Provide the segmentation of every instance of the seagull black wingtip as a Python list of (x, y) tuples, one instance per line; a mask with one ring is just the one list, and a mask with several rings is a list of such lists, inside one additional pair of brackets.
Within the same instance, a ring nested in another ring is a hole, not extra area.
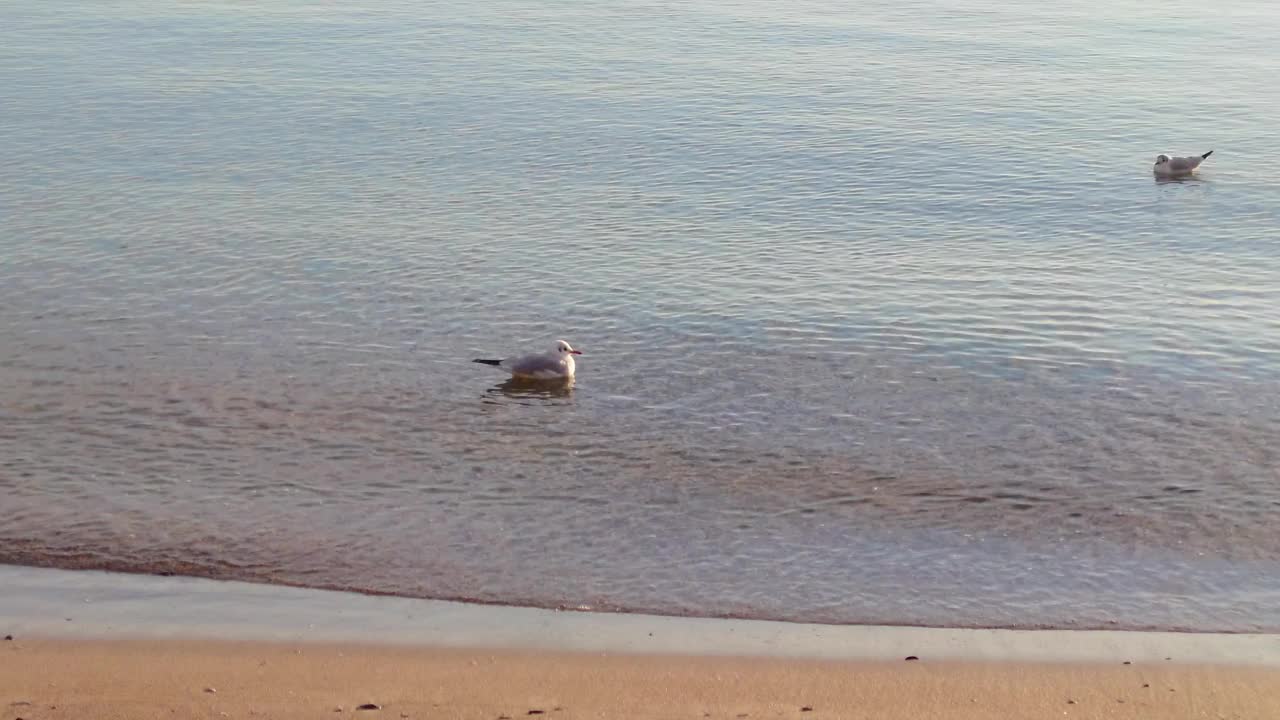
[(482, 364), (494, 366), (500, 366), (501, 362), (500, 360), (484, 359), (473, 359), (472, 362)]
[(1211, 150), (1201, 155), (1202, 160), (1203, 159), (1207, 159), (1215, 151)]

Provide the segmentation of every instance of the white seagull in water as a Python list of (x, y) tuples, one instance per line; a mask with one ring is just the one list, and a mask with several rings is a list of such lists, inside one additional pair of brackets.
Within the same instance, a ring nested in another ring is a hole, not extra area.
[(1202, 162), (1215, 151), (1211, 150), (1199, 156), (1177, 157), (1172, 157), (1166, 154), (1158, 154), (1152, 171), (1157, 175), (1169, 177), (1190, 175), (1195, 172)]
[(476, 359), (472, 362), (499, 367), (510, 372), (514, 378), (532, 380), (571, 380), (575, 374), (575, 364), (574, 355), (582, 355), (580, 351), (573, 349), (567, 341), (559, 340), (556, 345), (556, 349), (547, 353), (504, 359)]

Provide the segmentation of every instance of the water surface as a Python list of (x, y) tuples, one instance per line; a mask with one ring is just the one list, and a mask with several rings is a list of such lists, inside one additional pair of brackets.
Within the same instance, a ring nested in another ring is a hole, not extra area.
[[(1260, 1), (1212, 11), (1197, 3), (868, 2), (854, 8), (835, 3), (409, 2), (74, 2), (0, 4), (0, 136), (6, 138), (0, 192), (0, 561), (193, 574), (443, 598), (829, 622), (1280, 630), (1280, 216), (1269, 153), (1280, 144), (1279, 11)], [(548, 348), (560, 336), (586, 351), (570, 392), (520, 393), (469, 358)], [(1148, 170), (1156, 152), (1201, 153), (1216, 148), (1198, 180), (1155, 182)]]

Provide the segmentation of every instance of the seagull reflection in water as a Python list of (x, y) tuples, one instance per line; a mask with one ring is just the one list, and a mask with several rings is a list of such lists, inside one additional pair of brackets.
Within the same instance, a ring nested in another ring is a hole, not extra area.
[(571, 397), (574, 384), (574, 379), (540, 380), (532, 380), (513, 377), (488, 389), (486, 393), (486, 402), (500, 401), (504, 398), (520, 401), (525, 400), (547, 400), (566, 399)]

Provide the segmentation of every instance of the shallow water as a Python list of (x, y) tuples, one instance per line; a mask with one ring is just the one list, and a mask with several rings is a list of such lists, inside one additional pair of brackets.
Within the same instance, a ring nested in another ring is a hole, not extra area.
[[(0, 561), (187, 573), (433, 597), (834, 622), (1280, 630), (1280, 212), (1280, 182), (1265, 159), (1278, 142), (1280, 12), (1262, 1), (1211, 11), (1196, 3), (873, 2), (852, 8), (832, 3), (359, 3), (330, 6), (272, 0), (264, 3), (10, 3), (0, 6), (0, 133), (7, 145), (0, 181)], [(586, 351), (569, 392), (519, 392), (469, 358), (548, 348), (560, 336)], [(1148, 170), (1156, 152), (1195, 153), (1217, 149), (1198, 179), (1156, 183)]]

